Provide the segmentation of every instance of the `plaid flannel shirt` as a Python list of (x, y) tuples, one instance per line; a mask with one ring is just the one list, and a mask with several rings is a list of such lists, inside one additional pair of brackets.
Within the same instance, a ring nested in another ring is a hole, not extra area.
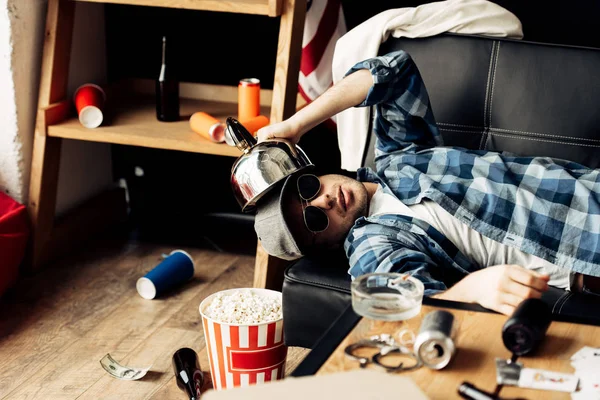
[[(487, 237), (575, 272), (600, 277), (600, 171), (570, 161), (545, 157), (524, 157), (489, 151), (444, 146), (431, 109), (427, 92), (417, 67), (406, 52), (399, 51), (357, 63), (346, 75), (361, 69), (370, 69), (374, 83), (361, 106), (376, 106), (374, 129), (377, 137), (375, 153), (376, 173), (368, 168), (358, 169), (358, 181), (379, 182), (386, 192), (394, 195), (407, 205), (415, 204), (426, 198), (436, 202), (457, 219)], [(424, 282), (427, 296), (444, 290), (469, 273), (488, 266), (473, 264), (442, 234), (422, 220), (400, 215), (358, 218), (345, 240), (344, 247), (350, 262), (349, 274), (353, 277), (372, 272), (407, 272)]]

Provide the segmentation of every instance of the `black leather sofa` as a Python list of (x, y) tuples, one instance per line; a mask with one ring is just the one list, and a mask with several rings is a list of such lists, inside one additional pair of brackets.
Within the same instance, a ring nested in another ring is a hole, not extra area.
[[(580, 47), (552, 45), (515, 40), (452, 34), (445, 34), (419, 39), (391, 38), (380, 47), (380, 55), (401, 48), (411, 55), (419, 68), (429, 93), (432, 107), (446, 144), (477, 149), (504, 151), (521, 155), (551, 156), (579, 162), (591, 168), (600, 168), (600, 50)], [(332, 323), (351, 303), (348, 261), (341, 250), (314, 258), (303, 258), (290, 265), (285, 272), (283, 287), (283, 303), (285, 338), (287, 345), (311, 348)], [(578, 294), (553, 288), (543, 298), (551, 306), (556, 319), (600, 324), (600, 297)], [(363, 158), (363, 165), (373, 166), (373, 135)], [(480, 306), (460, 304), (459, 307), (486, 311)]]

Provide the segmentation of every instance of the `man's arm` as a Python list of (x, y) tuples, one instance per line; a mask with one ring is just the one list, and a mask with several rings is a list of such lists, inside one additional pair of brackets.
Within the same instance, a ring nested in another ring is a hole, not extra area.
[(406, 229), (397, 229), (397, 226), (389, 226), (382, 224), (364, 223), (354, 227), (344, 242), (344, 248), (350, 264), (349, 273), (353, 278), (369, 273), (390, 272), (407, 273), (423, 282), (425, 289), (425, 295), (430, 296), (445, 290), (451, 285), (459, 281), (477, 267), (466, 260), (466, 264), (460, 264), (451, 259), (444, 251), (438, 251), (427, 245), (429, 239), (425, 236)]
[(497, 265), (477, 270), (475, 265), (467, 264), (458, 264), (443, 251), (437, 252), (425, 244), (423, 235), (402, 230), (398, 231), (378, 224), (367, 224), (356, 228), (345, 241), (345, 248), (350, 264), (349, 273), (355, 278), (366, 273), (381, 272), (390, 272), (407, 273), (422, 281), (425, 287), (425, 295), (441, 299), (470, 303), (477, 303), (487, 308), (510, 316), (519, 304), (527, 298), (540, 298), (543, 292), (547, 290), (549, 277), (516, 265)]
[(527, 298), (540, 298), (543, 292), (548, 290), (549, 275), (542, 275), (517, 265), (499, 265), (485, 268), (468, 275), (446, 291), (432, 296), (439, 299), (473, 303), (477, 303), (489, 309), (497, 311), (506, 315), (511, 315), (519, 304)]
[(375, 127), (378, 139), (377, 148), (387, 154), (414, 145), (426, 148), (443, 144), (429, 102), (428, 94), (418, 69), (408, 53), (401, 50), (381, 56), (368, 59), (358, 63), (349, 70), (345, 77), (312, 102), (285, 121), (262, 128), (257, 133), (259, 142), (267, 139), (284, 138), (297, 143), (303, 134), (327, 119), (351, 107), (376, 106), (378, 115)]
[(303, 134), (324, 121), (344, 110), (357, 105), (363, 102), (373, 84), (373, 79), (371, 73), (367, 70), (363, 69), (349, 75), (331, 87), (320, 96), (286, 120), (278, 124), (270, 125), (259, 130), (258, 135), (259, 141), (275, 138), (285, 138), (297, 143)]
[(350, 69), (348, 74), (360, 69), (368, 69), (373, 77), (374, 84), (363, 103), (358, 105), (362, 107), (374, 106), (376, 110), (376, 119), (374, 123), (374, 131), (377, 137), (376, 147), (380, 155), (394, 153), (415, 146), (415, 150), (429, 148), (443, 145), (443, 141), (436, 124), (426, 88), (417, 66), (408, 53), (401, 50), (360, 62)]

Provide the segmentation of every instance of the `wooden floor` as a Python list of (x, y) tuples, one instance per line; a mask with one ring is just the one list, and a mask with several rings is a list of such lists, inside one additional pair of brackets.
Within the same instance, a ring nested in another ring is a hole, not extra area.
[[(0, 300), (0, 399), (185, 399), (184, 393), (177, 387), (171, 365), (172, 354), (179, 348), (190, 347), (197, 352), (206, 378), (210, 377), (209, 367), (198, 306), (205, 297), (221, 289), (252, 286), (254, 256), (221, 252), (207, 248), (175, 247), (112, 237), (98, 240), (78, 253), (65, 258), (34, 275), (25, 277)], [(159, 299), (147, 300), (139, 296), (135, 288), (135, 281), (159, 263), (163, 253), (168, 253), (176, 248), (181, 248), (189, 252), (196, 262), (195, 278), (179, 289)], [(108, 353), (123, 365), (135, 367), (153, 366), (145, 377), (136, 381), (122, 381), (107, 375), (98, 361)], [(300, 348), (288, 348), (287, 373), (293, 370), (308, 352)], [(204, 390), (211, 390), (210, 379)]]

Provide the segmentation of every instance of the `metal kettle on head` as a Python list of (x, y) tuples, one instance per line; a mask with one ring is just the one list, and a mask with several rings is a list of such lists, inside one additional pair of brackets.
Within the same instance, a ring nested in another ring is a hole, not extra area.
[(244, 153), (233, 163), (230, 182), (235, 197), (243, 212), (249, 213), (255, 211), (257, 201), (272, 189), (280, 182), (290, 175), (313, 166), (311, 162), (302, 149), (288, 140), (282, 139), (274, 139), (258, 143), (252, 134), (235, 118), (230, 117), (226, 119), (225, 139), (226, 143), (239, 149)]

